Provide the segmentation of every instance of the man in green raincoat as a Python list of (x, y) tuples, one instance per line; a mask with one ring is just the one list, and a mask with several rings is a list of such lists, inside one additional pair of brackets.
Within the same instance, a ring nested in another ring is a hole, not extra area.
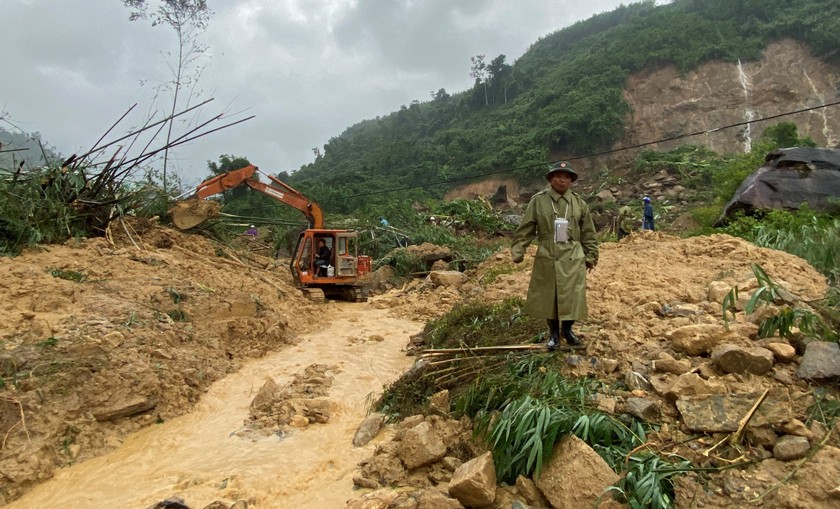
[(635, 220), (633, 216), (633, 212), (629, 206), (625, 205), (618, 209), (617, 230), (617, 240), (620, 240), (632, 232)]
[(550, 350), (556, 350), (561, 333), (569, 345), (580, 345), (580, 339), (571, 331), (575, 321), (587, 319), (586, 288), (586, 272), (594, 269), (598, 261), (598, 242), (595, 227), (587, 204), (578, 194), (571, 191), (572, 184), (579, 177), (568, 163), (559, 162), (551, 165), (546, 177), (550, 184), (549, 188), (534, 195), (531, 199), (514, 237), (511, 250), (513, 263), (522, 263), (527, 247), (536, 236), (538, 247), (534, 262), (525, 310), (529, 315), (547, 320), (550, 336), (547, 345)]

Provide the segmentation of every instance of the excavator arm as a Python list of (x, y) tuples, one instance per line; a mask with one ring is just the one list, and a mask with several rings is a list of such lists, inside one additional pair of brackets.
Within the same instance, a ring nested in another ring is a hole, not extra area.
[[(252, 164), (237, 170), (230, 171), (207, 180), (198, 185), (192, 196), (203, 199), (237, 187), (244, 184), (253, 189), (294, 208), (302, 212), (309, 222), (309, 228), (320, 229), (324, 227), (323, 212), (319, 205), (285, 183), (271, 175), (263, 173), (271, 182), (265, 183), (253, 178), (260, 169)], [(197, 216), (195, 208), (178, 204), (170, 210), (176, 226), (186, 229), (200, 223), (193, 218)], [(179, 222), (179, 215), (185, 220)]]

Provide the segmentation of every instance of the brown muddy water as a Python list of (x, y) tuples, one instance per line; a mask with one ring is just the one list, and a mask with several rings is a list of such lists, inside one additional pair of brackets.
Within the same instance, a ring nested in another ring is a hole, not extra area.
[[(80, 509), (110, 507), (143, 509), (169, 497), (180, 496), (192, 509), (200, 509), (218, 499), (229, 503), (243, 498), (250, 508), (266, 509), (299, 508), (331, 509), (344, 507), (347, 499), (355, 498), (352, 481), (358, 462), (372, 455), (374, 447), (390, 435), (385, 431), (365, 447), (356, 448), (351, 444), (354, 433), (366, 414), (368, 401), (382, 393), (382, 388), (413, 364), (403, 351), (410, 335), (419, 332), (424, 325), (387, 316), (387, 311), (374, 309), (368, 304), (327, 303), (323, 329), (303, 337), (299, 344), (246, 365), (238, 372), (215, 383), (191, 413), (145, 429), (126, 438), (121, 446), (107, 455), (58, 471), (56, 476), (5, 507), (14, 509), (59, 507)], [(247, 418), (250, 403), (268, 377), (283, 385), (311, 364), (325, 364), (337, 367), (328, 397), (337, 404), (329, 423), (291, 429), (284, 437), (243, 438), (236, 435)], [(383, 341), (371, 340), (372, 335), (385, 337)]]

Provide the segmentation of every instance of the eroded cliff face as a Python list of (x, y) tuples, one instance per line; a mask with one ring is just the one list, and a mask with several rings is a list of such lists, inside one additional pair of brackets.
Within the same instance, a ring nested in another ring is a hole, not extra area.
[[(840, 70), (811, 55), (808, 47), (797, 41), (787, 39), (768, 45), (760, 61), (744, 62), (740, 65), (722, 62), (708, 63), (682, 77), (673, 66), (630, 76), (624, 96), (633, 110), (627, 120), (624, 138), (613, 149), (698, 132), (710, 131), (720, 127), (820, 105), (840, 100)], [(795, 122), (801, 135), (808, 135), (821, 147), (835, 147), (840, 146), (840, 105), (770, 120), (651, 145), (647, 149), (668, 150), (687, 143), (705, 146), (719, 153), (744, 153), (766, 128), (784, 121)], [(594, 167), (614, 165), (632, 160), (639, 150), (626, 150), (586, 163)]]

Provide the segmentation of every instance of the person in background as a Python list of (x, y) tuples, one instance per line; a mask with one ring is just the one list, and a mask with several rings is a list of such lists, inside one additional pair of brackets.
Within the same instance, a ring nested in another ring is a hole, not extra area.
[(326, 241), (322, 238), (317, 240), (318, 248), (316, 254), (316, 258), (314, 263), (315, 267), (315, 276), (327, 276), (327, 266), (330, 265), (331, 259), (331, 252), (330, 248), (326, 246)]
[(654, 217), (650, 197), (646, 196), (643, 199), (644, 206), (643, 219), (643, 230), (648, 230), (655, 231), (654, 222)]
[(634, 220), (633, 214), (631, 209), (627, 204), (619, 208), (618, 213), (616, 230), (617, 238), (619, 241), (624, 237), (630, 234), (633, 230)]
[(253, 237), (257, 237), (259, 233), (254, 224), (250, 225), (248, 229), (246, 230), (245, 235)]
[(550, 184), (549, 188), (534, 195), (531, 199), (513, 239), (511, 250), (513, 263), (522, 263), (527, 247), (536, 236), (538, 243), (525, 308), (526, 313), (534, 317), (547, 319), (549, 331), (548, 349), (554, 351), (559, 345), (560, 334), (571, 345), (578, 345), (582, 342), (572, 330), (575, 321), (587, 319), (586, 288), (586, 273), (593, 270), (598, 262), (599, 250), (595, 226), (587, 204), (578, 194), (571, 191), (572, 184), (578, 179), (577, 173), (566, 162), (558, 162), (549, 167), (546, 177)]

